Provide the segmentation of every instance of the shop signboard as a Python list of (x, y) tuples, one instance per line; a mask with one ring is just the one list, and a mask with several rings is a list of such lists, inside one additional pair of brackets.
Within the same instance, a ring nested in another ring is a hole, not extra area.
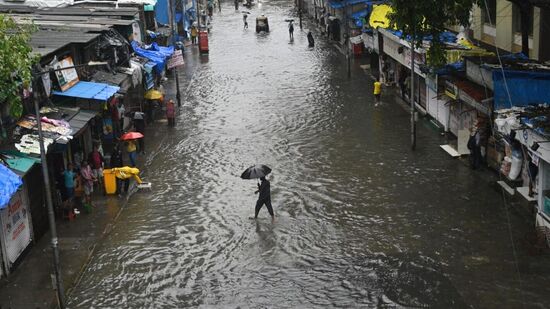
[[(410, 69), (411, 65), (411, 51), (409, 45), (404, 45), (401, 40), (400, 40), (392, 34), (385, 34), (383, 41), (383, 50), (387, 55), (396, 60), (396, 61)], [(422, 77), (426, 76), (421, 72), (420, 68), (425, 62), (425, 53), (417, 51), (415, 54), (415, 73)]]
[(480, 102), (478, 102), (465, 92), (460, 90), (458, 95), (459, 99), (471, 106), (473, 107), (477, 110), (488, 116), (492, 115), (491, 114), (490, 108), (484, 105)]
[(170, 69), (184, 65), (184, 61), (183, 57), (182, 52), (181, 50), (175, 50), (174, 54), (168, 59), (167, 64), (167, 68)]
[(30, 225), (28, 207), (23, 195), (23, 190), (18, 190), (12, 197), (7, 207), (0, 211), (0, 215), (2, 227), (2, 240), (4, 243), (5, 252), (4, 252), (6, 260), (10, 265), (14, 263), (23, 251), (28, 246), (31, 241)]
[(446, 80), (445, 83), (445, 94), (449, 97), (455, 100), (458, 98), (458, 88), (455, 84), (448, 80)]
[(132, 22), (132, 39), (139, 43), (142, 43), (142, 37), (141, 28), (138, 22), (134, 22), (133, 24)]
[(79, 78), (74, 65), (72, 57), (67, 57), (62, 60), (53, 63), (53, 68), (57, 70), (58, 69), (69, 68), (67, 69), (55, 72), (59, 85), (62, 91), (66, 91), (73, 86), (79, 81)]

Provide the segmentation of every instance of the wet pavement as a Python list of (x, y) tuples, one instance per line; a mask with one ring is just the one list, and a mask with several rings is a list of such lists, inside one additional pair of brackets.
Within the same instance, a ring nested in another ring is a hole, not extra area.
[[(184, 105), (173, 130), (163, 129), (149, 137), (161, 145), (149, 150), (143, 178), (153, 183), (153, 191), (134, 194), (111, 232), (100, 245), (70, 298), (70, 308), (131, 308), (234, 307), (251, 308), (274, 307), (420, 307), (543, 308), (548, 304), (550, 263), (548, 256), (533, 256), (521, 245), (524, 234), (531, 230), (532, 221), (514, 207), (505, 210), (501, 193), (495, 188), (493, 175), (487, 171), (472, 171), (463, 161), (452, 159), (437, 146), (445, 141), (426, 121), (419, 121), (417, 152), (409, 151), (409, 116), (391, 94), (384, 94), (380, 108), (373, 105), (371, 81), (358, 66), (367, 59), (355, 60), (351, 79), (347, 78), (343, 55), (316, 32), (316, 48), (307, 48), (307, 22), (302, 33), (296, 23), (294, 42), (289, 42), (285, 19), (292, 15), (293, 2), (272, 0), (250, 9), (249, 30), (242, 30), (242, 16), (224, 3), (222, 14), (215, 12), (208, 56), (200, 56), (195, 47), (186, 50), (186, 68), (181, 74)], [(272, 166), (271, 182), (273, 203), (277, 219), (273, 225), (264, 207), (257, 222), (249, 218), (254, 212), (256, 182), (239, 179), (240, 172), (256, 162)], [(255, 16), (262, 13), (269, 17), (271, 34), (255, 34)]]

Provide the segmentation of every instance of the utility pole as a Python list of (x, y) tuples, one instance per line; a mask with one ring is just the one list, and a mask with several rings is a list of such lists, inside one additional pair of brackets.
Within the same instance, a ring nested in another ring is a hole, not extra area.
[(298, 0), (299, 6), (298, 10), (299, 18), (299, 24), (301, 31), (302, 29), (302, 1), (304, 0)]
[[(174, 48), (176, 49), (176, 43), (177, 25), (175, 15), (175, 8), (176, 6), (174, 2), (172, 2), (176, 0), (168, 0), (170, 13), (170, 21), (172, 29), (172, 39)], [(176, 86), (176, 95), (177, 103), (178, 107), (181, 107), (181, 96), (180, 91), (179, 78), (178, 74), (177, 67), (173, 67), (173, 72), (175, 76)]]
[(411, 149), (415, 151), (416, 145), (416, 131), (415, 110), (415, 92), (414, 88), (415, 72), (414, 74), (415, 68), (415, 53), (416, 31), (416, 24), (412, 23), (414, 28), (413, 33), (411, 44), (411, 89), (410, 100), (411, 134)]
[(344, 37), (345, 37), (344, 46), (346, 48), (346, 52), (347, 72), (347, 77), (351, 79), (351, 69), (350, 42), (350, 30), (348, 16), (347, 12), (349, 8), (349, 7), (346, 2), (345, 6), (344, 13), (345, 26), (346, 24), (345, 31), (346, 31)]
[(51, 236), (51, 246), (53, 254), (53, 261), (56, 291), (59, 308), (64, 309), (65, 307), (65, 295), (62, 277), (61, 278), (58, 240), (56, 228), (54, 208), (51, 193), (51, 189), (49, 175), (48, 166), (44, 144), (44, 139), (41, 122), (40, 108), (39, 106), (38, 99), (35, 94), (36, 89), (38, 88), (36, 84), (36, 79), (41, 76), (41, 74), (37, 76), (33, 75), (33, 97), (39, 140), (41, 162), (46, 199), (46, 203), (48, 214), (48, 218)]

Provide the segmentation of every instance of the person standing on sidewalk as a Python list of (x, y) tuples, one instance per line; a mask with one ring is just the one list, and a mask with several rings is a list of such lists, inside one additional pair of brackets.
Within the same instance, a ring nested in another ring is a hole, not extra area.
[(166, 115), (168, 123), (168, 126), (173, 127), (175, 126), (175, 105), (173, 100), (169, 100), (167, 103), (166, 108)]
[(291, 20), (289, 23), (288, 29), (289, 27), (289, 36), (290, 40), (293, 40), (294, 39), (293, 35), (294, 29), (293, 23)]
[(90, 166), (86, 160), (84, 160), (81, 165), (81, 174), (83, 181), (83, 186), (85, 198), (85, 206), (88, 212), (89, 210), (90, 212), (92, 204), (92, 200), (91, 196), (93, 192), (93, 187), (94, 183), (96, 180), (93, 175), (92, 170)]
[(374, 83), (374, 87), (373, 91), (375, 99), (375, 106), (377, 106), (380, 104), (381, 90), (381, 81), (380, 83), (379, 79), (376, 79)]
[(67, 169), (63, 172), (65, 191), (65, 197), (68, 202), (72, 205), (72, 201), (74, 196), (75, 191), (74, 186), (75, 188), (75, 183), (76, 175), (73, 170), (73, 165), (74, 164), (70, 163), (67, 165)]
[(93, 176), (96, 180), (99, 186), (101, 187), (103, 183), (102, 178), (103, 180), (103, 173), (104, 159), (103, 155), (99, 152), (99, 145), (95, 144), (92, 152), (90, 152), (88, 159), (91, 166)]
[[(120, 145), (117, 143), (114, 147), (110, 160), (110, 167), (113, 168), (119, 168), (124, 166), (122, 152), (120, 149)], [(129, 181), (127, 180), (122, 180), (118, 178), (116, 178), (117, 187), (116, 192), (116, 194), (121, 194), (121, 193), (126, 191), (128, 186), (125, 184)], [(124, 182), (124, 188), (121, 187)]]

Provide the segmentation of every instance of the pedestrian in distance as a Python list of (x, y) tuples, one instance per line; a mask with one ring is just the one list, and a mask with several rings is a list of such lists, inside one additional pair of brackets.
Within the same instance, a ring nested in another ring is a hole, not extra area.
[(89, 164), (86, 160), (84, 160), (81, 165), (81, 175), (83, 182), (83, 186), (85, 198), (85, 208), (89, 213), (91, 210), (92, 202), (92, 198), (91, 196), (93, 192), (93, 187), (96, 180), (94, 176), (91, 168)]
[(235, 10), (238, 10), (239, 8), (239, 1), (237, 0), (234, 1)]
[(248, 24), (247, 20), (248, 14), (246, 13), (244, 13), (243, 16), (244, 29), (248, 29)]
[(405, 100), (405, 96), (409, 98), (410, 100), (410, 91), (411, 81), (411, 77), (408, 73), (403, 83), (404, 84), (405, 92), (404, 97), (403, 95), (403, 100)]
[(63, 173), (64, 182), (65, 190), (65, 199), (71, 203), (72, 205), (72, 201), (75, 193), (75, 183), (76, 175), (73, 169), (73, 165), (72, 163), (68, 163), (67, 167)]
[(373, 91), (375, 99), (375, 106), (377, 106), (380, 104), (381, 90), (381, 81), (380, 83), (379, 79), (376, 79), (374, 83), (374, 87)]
[(293, 23), (291, 20), (289, 23), (288, 29), (289, 27), (289, 36), (290, 40), (293, 40), (294, 37), (293, 36), (294, 28)]
[(196, 45), (197, 41), (198, 31), (197, 27), (194, 25), (192, 25), (191, 28), (191, 40), (193, 45)]
[(307, 37), (308, 41), (308, 46), (310, 47), (314, 47), (314, 39), (312, 34), (311, 31), (308, 31)]
[(260, 193), (255, 207), (255, 214), (254, 219), (257, 219), (259, 211), (263, 206), (265, 204), (272, 219), (273, 222), (274, 220), (274, 214), (271, 202), (270, 189), (270, 182), (264, 177), (260, 177), (261, 183), (262, 184), (258, 184), (258, 190), (254, 192), (256, 194)]
[(131, 167), (135, 167), (136, 166), (137, 152), (137, 148), (135, 140), (130, 140), (126, 141), (126, 151), (127, 151)]
[(103, 181), (103, 176), (104, 158), (102, 154), (100, 153), (99, 148), (99, 144), (95, 144), (92, 151), (89, 155), (88, 158), (89, 164), (91, 168), (94, 179), (95, 177), (95, 183), (96, 181), (99, 186), (102, 186)]
[(173, 100), (169, 100), (167, 103), (166, 108), (166, 115), (168, 123), (168, 126), (173, 127), (175, 126), (175, 105)]

